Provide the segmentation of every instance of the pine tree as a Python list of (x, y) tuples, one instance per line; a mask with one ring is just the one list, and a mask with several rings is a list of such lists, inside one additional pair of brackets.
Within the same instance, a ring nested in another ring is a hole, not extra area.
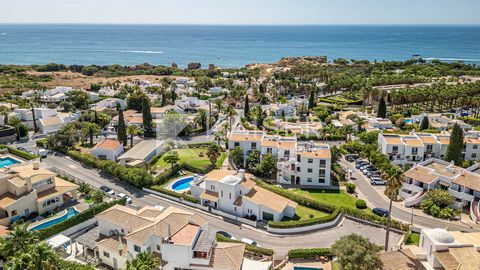
[(429, 129), (430, 125), (429, 124), (429, 120), (427, 116), (426, 116), (422, 119), (420, 127), (420, 130), (424, 130)]
[(144, 99), (142, 105), (143, 126), (144, 130), (144, 136), (149, 137), (151, 137), (153, 134), (153, 123), (150, 105), (150, 103), (148, 99)]
[(309, 111), (310, 110), (314, 108), (316, 104), (315, 103), (315, 94), (313, 90), (310, 93), (308, 107)]
[(250, 120), (249, 111), (249, 106), (248, 93), (247, 95), (246, 93), (245, 98), (244, 113), (245, 117), (249, 120)]
[(457, 123), (453, 127), (450, 138), (450, 141), (446, 151), (445, 160), (451, 162), (449, 161), (454, 161), (455, 164), (458, 165), (460, 164), (463, 158), (462, 159), (462, 154), (464, 143), (463, 131)]
[(386, 104), (383, 95), (380, 99), (378, 106), (377, 115), (377, 117), (382, 118), (386, 118), (387, 110)]
[(118, 119), (117, 134), (117, 138), (119, 142), (123, 143), (124, 146), (128, 145), (127, 144), (127, 134), (126, 129), (124, 116), (123, 111), (123, 109), (120, 109), (119, 112)]

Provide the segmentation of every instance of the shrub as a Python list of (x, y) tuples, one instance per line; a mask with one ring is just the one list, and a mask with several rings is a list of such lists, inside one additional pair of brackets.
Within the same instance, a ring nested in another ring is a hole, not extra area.
[(39, 155), (32, 154), (25, 151), (20, 150), (10, 146), (0, 145), (0, 148), (7, 148), (9, 152), (9, 153), (24, 159), (27, 160), (32, 160), (39, 157), (37, 156)]
[(272, 228), (280, 228), (284, 229), (289, 228), (295, 228), (309, 226), (317, 224), (321, 224), (334, 221), (338, 215), (340, 210), (336, 210), (336, 211), (326, 216), (304, 220), (281, 221), (280, 222), (268, 221), (268, 226)]
[(97, 204), (92, 206), (86, 210), (64, 221), (47, 228), (39, 230), (38, 234), (41, 239), (45, 239), (61, 232), (67, 229), (83, 222), (87, 220), (92, 218), (99, 213), (117, 204), (125, 205), (125, 200), (113, 200), (115, 201), (100, 203), (102, 204)]
[[(246, 249), (247, 253), (254, 255), (258, 255), (263, 256), (263, 255), (268, 256), (272, 256), (274, 252), (272, 249), (269, 249), (256, 246), (248, 244), (246, 244)], [(218, 234), (216, 234), (216, 237), (217, 241), (222, 242), (242, 243), (242, 242), (235, 240), (233, 240), (222, 235)]]
[(354, 193), (356, 188), (356, 185), (353, 183), (347, 183), (346, 185), (346, 189), (348, 193)]
[(444, 208), (448, 206), (454, 202), (454, 200), (453, 196), (448, 193), (447, 191), (438, 189), (433, 189), (435, 190), (429, 190), (427, 194), (427, 199), (431, 200), (435, 205), (441, 208)]
[(356, 200), (355, 203), (357, 209), (366, 209), (367, 207), (366, 202), (364, 200), (358, 199), (360, 200)]
[(321, 256), (325, 256), (330, 257), (334, 256), (329, 248), (306, 248), (304, 249), (293, 249), (288, 252), (288, 255), (289, 259), (308, 259), (315, 258)]

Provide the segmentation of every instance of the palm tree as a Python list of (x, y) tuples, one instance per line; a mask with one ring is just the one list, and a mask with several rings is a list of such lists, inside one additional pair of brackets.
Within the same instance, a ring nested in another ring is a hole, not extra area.
[(133, 140), (134, 136), (138, 135), (141, 132), (139, 128), (135, 125), (129, 125), (127, 129), (127, 132), (130, 136), (130, 147), (133, 147)]
[(85, 124), (82, 131), (84, 135), (89, 137), (89, 140), (90, 146), (93, 146), (93, 139), (94, 135), (99, 133), (100, 131), (100, 127), (98, 124), (89, 122)]
[(79, 185), (78, 191), (81, 193), (85, 194), (87, 196), (91, 193), (92, 189), (92, 188), (89, 183), (84, 182), (80, 182)]
[(12, 257), (18, 253), (26, 253), (31, 246), (38, 243), (40, 241), (36, 233), (32, 231), (27, 231), (27, 224), (22, 224), (14, 227), (14, 230), (9, 233), (0, 243), (0, 255), (4, 258)]
[(221, 113), (220, 112), (223, 108), (223, 100), (219, 98), (217, 99), (215, 99), (214, 102), (214, 106), (216, 109), (217, 113)]
[(206, 154), (210, 161), (212, 165), (212, 167), (216, 165), (215, 164), (217, 160), (220, 156), (220, 154), (221, 150), (219, 146), (215, 144), (211, 144), (213, 145), (209, 146), (208, 150)]
[(233, 128), (233, 119), (236, 114), (237, 114), (235, 110), (232, 106), (228, 106), (226, 110), (227, 113), (229, 117), (230, 133), (231, 131), (232, 126)]
[(220, 141), (223, 139), (224, 135), (222, 131), (219, 131), (214, 133), (214, 138), (217, 143), (218, 146), (220, 146)]
[(383, 172), (383, 178), (387, 181), (385, 193), (390, 198), (389, 207), (389, 215), (387, 218), (386, 236), (385, 245), (385, 251), (388, 251), (389, 237), (391, 222), (391, 215), (393, 200), (397, 197), (403, 182), (404, 176), (403, 172), (401, 168), (397, 166), (392, 166)]
[(97, 191), (93, 192), (92, 196), (91, 196), (93, 201), (96, 203), (102, 203), (105, 197), (105, 193), (101, 190), (95, 190)]
[(151, 254), (153, 253), (147, 252), (142, 252), (137, 255), (136, 258), (131, 261), (127, 261), (126, 270), (149, 270), (157, 268), (159, 263), (159, 259), (156, 257)]

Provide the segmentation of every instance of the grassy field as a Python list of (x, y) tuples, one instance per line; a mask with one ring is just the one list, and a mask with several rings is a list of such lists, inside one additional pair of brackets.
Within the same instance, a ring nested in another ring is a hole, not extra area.
[[(186, 162), (192, 166), (198, 168), (202, 169), (211, 164), (206, 155), (207, 152), (207, 148), (185, 148), (183, 149), (179, 149), (171, 150), (177, 152), (180, 158), (179, 163)], [(171, 165), (165, 162), (161, 156), (154, 166), (159, 169), (165, 169), (171, 166)], [(167, 156), (169, 152), (168, 152), (162, 156)], [(203, 154), (203, 156), (199, 155)]]
[(344, 206), (351, 207), (355, 208), (355, 204), (356, 198), (348, 194), (343, 190), (319, 189), (297, 189), (293, 191), (293, 192), (299, 195), (302, 195), (316, 200), (321, 201), (335, 205), (340, 206)]
[(404, 239), (404, 243), (407, 245), (419, 245), (420, 238), (420, 234), (412, 232), (407, 232)]
[(285, 217), (281, 220), (283, 221), (296, 220), (308, 220), (314, 218), (316, 218), (328, 215), (328, 213), (317, 211), (317, 210), (298, 205), (295, 210), (295, 216), (291, 218)]

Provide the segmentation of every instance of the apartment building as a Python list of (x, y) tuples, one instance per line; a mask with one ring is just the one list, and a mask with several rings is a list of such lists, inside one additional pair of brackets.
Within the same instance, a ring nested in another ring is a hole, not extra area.
[(0, 169), (0, 225), (6, 226), (18, 220), (23, 217), (28, 217), (33, 213), (41, 214), (53, 210), (67, 202), (76, 200), (78, 185), (67, 181), (57, 177), (56, 174), (46, 169), (40, 168), (39, 163), (23, 164), (7, 168)]
[(261, 155), (270, 154), (277, 157), (278, 161), (277, 168), (277, 181), (284, 184), (318, 186), (331, 186), (330, 176), (331, 172), (331, 155), (329, 145), (311, 142), (298, 142), (296, 137), (285, 137), (274, 135), (267, 135), (263, 132), (259, 131), (234, 131), (230, 137), (229, 142), (229, 148), (233, 149), (238, 146), (243, 152), (246, 159), (251, 152), (255, 150), (260, 151)]
[(235, 171), (227, 170), (213, 170), (201, 178), (193, 180), (190, 189), (193, 197), (199, 199), (202, 205), (210, 206), (223, 212), (240, 217), (244, 217), (256, 220), (275, 221), (279, 221), (284, 217), (293, 217), (295, 214), (295, 210), (297, 203), (256, 185), (256, 183), (250, 179), (251, 175), (246, 175), (244, 170)]
[[(450, 135), (447, 133), (436, 134), (418, 133), (410, 132), (412, 133), (406, 135), (398, 134), (391, 134), (379, 133), (378, 138), (378, 143), (382, 154), (388, 155), (390, 161), (396, 165), (414, 164), (430, 158), (444, 159), (450, 139)], [(467, 134), (466, 132), (464, 142), (463, 158), (467, 160), (476, 160), (480, 159), (480, 136), (476, 133)]]
[(405, 200), (405, 206), (412, 206), (421, 202), (425, 198), (427, 190), (436, 189), (444, 189), (455, 198), (455, 202), (451, 207), (455, 208), (470, 207), (473, 220), (477, 221), (479, 213), (478, 207), (480, 196), (480, 164), (476, 164), (470, 168), (464, 169), (446, 161), (432, 158), (415, 165), (405, 173), (405, 180), (398, 195)]
[(166, 270), (183, 269), (208, 270), (212, 269), (239, 270), (243, 268), (245, 245), (238, 243), (224, 243), (216, 242), (214, 232), (209, 229), (208, 222), (197, 214), (173, 207), (164, 209), (148, 206), (135, 210), (121, 205), (117, 205), (97, 215), (99, 236), (96, 243), (95, 251), (101, 264), (114, 269), (124, 269), (128, 260), (133, 260), (140, 252), (151, 252), (160, 259), (159, 268)]

